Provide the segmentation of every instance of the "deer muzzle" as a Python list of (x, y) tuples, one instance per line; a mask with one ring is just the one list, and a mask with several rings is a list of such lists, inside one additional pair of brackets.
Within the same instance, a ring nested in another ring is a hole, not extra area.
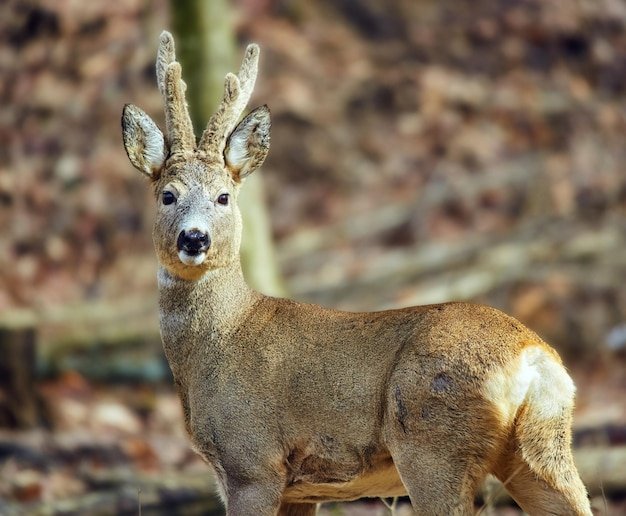
[(178, 255), (182, 262), (188, 265), (199, 265), (203, 261), (211, 242), (209, 235), (197, 229), (192, 229), (188, 231), (186, 230), (181, 231), (177, 239)]

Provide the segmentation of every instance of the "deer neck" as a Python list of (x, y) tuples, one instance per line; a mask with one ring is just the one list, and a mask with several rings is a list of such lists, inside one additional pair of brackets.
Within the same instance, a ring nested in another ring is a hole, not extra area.
[(238, 329), (262, 295), (249, 288), (244, 279), (239, 260), (235, 260), (231, 265), (210, 271), (195, 281), (184, 280), (173, 276), (164, 268), (160, 266), (158, 278), (161, 333), (166, 354), (175, 375), (178, 364), (182, 366), (199, 353), (205, 354), (228, 345), (228, 337)]

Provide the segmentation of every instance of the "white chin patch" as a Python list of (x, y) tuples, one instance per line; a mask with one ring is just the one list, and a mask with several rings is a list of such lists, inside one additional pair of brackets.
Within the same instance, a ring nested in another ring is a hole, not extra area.
[(184, 250), (179, 250), (178, 254), (180, 261), (186, 265), (193, 266), (197, 266), (203, 263), (206, 257), (206, 253), (204, 252), (200, 253), (196, 255), (191, 255), (187, 254)]

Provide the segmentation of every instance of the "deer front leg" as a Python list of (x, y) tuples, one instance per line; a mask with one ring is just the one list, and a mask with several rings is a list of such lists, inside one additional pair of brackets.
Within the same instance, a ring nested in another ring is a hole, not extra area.
[(226, 516), (275, 516), (278, 512), (283, 486), (281, 483), (262, 481), (250, 482), (244, 484), (238, 483), (229, 486), (227, 497), (226, 512)]

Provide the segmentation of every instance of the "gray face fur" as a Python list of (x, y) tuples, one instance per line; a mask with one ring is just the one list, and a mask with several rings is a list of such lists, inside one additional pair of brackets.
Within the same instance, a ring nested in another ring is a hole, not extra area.
[[(224, 267), (237, 260), (241, 238), (241, 217), (236, 201), (241, 181), (263, 163), (269, 149), (270, 137), (270, 114), (267, 106), (261, 106), (250, 113), (235, 127), (252, 92), (257, 73), (259, 49), (255, 44), (248, 47), (238, 76), (231, 74), (226, 75), (223, 100), (215, 114), (211, 118), (198, 146), (194, 135), (184, 96), (185, 85), (182, 80), (180, 65), (175, 59), (174, 44), (171, 34), (164, 32), (161, 36), (157, 62), (157, 82), (165, 102), (167, 137), (163, 135), (156, 125), (145, 112), (133, 105), (125, 106), (122, 117), (123, 138), (126, 151), (132, 164), (153, 181), (157, 202), (157, 213), (153, 233), (154, 242), (159, 262), (170, 274), (183, 279), (195, 280), (209, 270)], [(164, 192), (169, 197), (164, 203)]]
[[(239, 189), (239, 185), (220, 164), (210, 165), (198, 159), (192, 159), (168, 171), (156, 184), (157, 214), (152, 235), (159, 261), (172, 275), (186, 279), (194, 279), (209, 270), (229, 265), (232, 261), (237, 259), (241, 238), (241, 215), (236, 202)], [(193, 256), (180, 249), (178, 242), (180, 232), (189, 232), (195, 229), (209, 236), (210, 244), (206, 251)], [(163, 203), (163, 192), (171, 192), (177, 200), (171, 204), (167, 205)], [(228, 204), (222, 204), (217, 200), (224, 194), (228, 195)]]

